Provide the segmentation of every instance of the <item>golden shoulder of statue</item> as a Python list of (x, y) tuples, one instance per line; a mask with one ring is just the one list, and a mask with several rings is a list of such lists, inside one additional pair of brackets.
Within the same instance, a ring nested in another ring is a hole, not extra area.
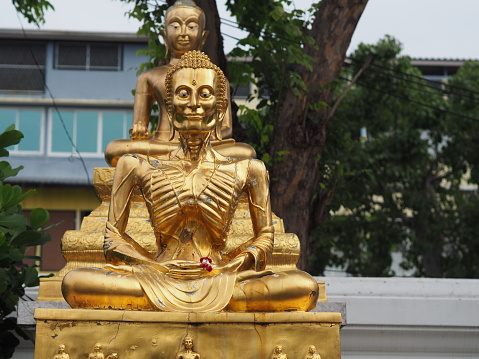
[[(210, 141), (213, 133), (219, 134), (228, 105), (227, 84), (224, 73), (200, 51), (190, 51), (183, 55), (180, 61), (168, 71), (165, 80), (166, 93), (165, 105), (170, 125), (179, 136), (179, 143), (175, 150), (160, 156), (129, 154), (122, 156), (117, 164), (111, 195), (111, 200), (104, 244), (107, 266), (103, 268), (81, 268), (70, 272), (65, 276), (62, 286), (64, 297), (73, 308), (111, 308), (190, 312), (244, 311), (306, 311), (314, 308), (318, 297), (318, 283), (308, 274), (297, 270), (274, 273), (264, 270), (273, 247), (273, 231), (269, 192), (269, 178), (264, 164), (257, 159), (224, 157), (212, 148)], [(147, 207), (157, 243), (157, 253), (150, 254), (125, 232), (133, 188), (140, 187)], [(240, 250), (230, 253), (225, 252), (226, 236), (240, 198), (243, 194), (248, 199), (254, 235)]]
[[(108, 164), (115, 166), (122, 155), (128, 153), (159, 156), (171, 152), (178, 144), (178, 139), (169, 123), (165, 106), (166, 92), (165, 81), (167, 72), (180, 61), (181, 56), (188, 51), (201, 49), (206, 40), (208, 33), (205, 29), (205, 15), (202, 9), (191, 0), (179, 0), (168, 9), (165, 15), (165, 30), (161, 31), (167, 51), (168, 64), (144, 72), (138, 79), (135, 94), (133, 123), (130, 132), (131, 140), (116, 140), (107, 145), (105, 152), (105, 158)], [(257, 156), (254, 149), (245, 143), (236, 143), (232, 138), (227, 141), (211, 141), (214, 148), (224, 156), (248, 158)], [(212, 135), (218, 140), (232, 136), (232, 115), (229, 106), (224, 115), (224, 119), (218, 133)], [(152, 108), (154, 102), (158, 103), (159, 109), (158, 127), (151, 139), (148, 129)], [(229, 84), (227, 83), (226, 94), (229, 102)]]

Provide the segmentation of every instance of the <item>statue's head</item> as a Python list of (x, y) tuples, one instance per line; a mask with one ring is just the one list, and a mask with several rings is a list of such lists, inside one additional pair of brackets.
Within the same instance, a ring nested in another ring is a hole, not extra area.
[(173, 138), (175, 130), (181, 133), (196, 131), (205, 133), (215, 131), (217, 138), (221, 140), (221, 126), (228, 104), (226, 79), (222, 71), (210, 61), (207, 55), (198, 51), (190, 51), (181, 57), (180, 62), (167, 72), (165, 83), (167, 94), (165, 102), (170, 123), (173, 130), (169, 138)]
[(309, 353), (311, 354), (315, 354), (316, 352), (316, 347), (314, 345), (310, 345), (309, 348)]
[(64, 344), (60, 344), (58, 347), (58, 352), (62, 354), (65, 352), (65, 346)]
[(193, 347), (193, 338), (190, 336), (185, 336), (185, 338), (183, 340), (183, 344), (185, 348), (186, 349), (191, 350)]
[(177, 0), (174, 5), (168, 8), (165, 15), (165, 28), (161, 33), (164, 39), (164, 42), (167, 49), (167, 59), (172, 52), (178, 57), (191, 50), (200, 50), (205, 42), (208, 34), (205, 30), (205, 15), (202, 9), (196, 5), (193, 0)]
[(282, 354), (282, 351), (283, 349), (281, 345), (277, 345), (275, 348), (275, 353), (278, 354)]
[(97, 343), (94, 345), (94, 350), (96, 351), (100, 351), (102, 347), (101, 344)]

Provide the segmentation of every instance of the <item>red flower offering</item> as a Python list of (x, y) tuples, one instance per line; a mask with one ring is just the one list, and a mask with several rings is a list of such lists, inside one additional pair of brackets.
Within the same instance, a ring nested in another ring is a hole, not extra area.
[(212, 259), (208, 257), (202, 257), (200, 260), (200, 267), (205, 269), (209, 272), (213, 271), (212, 270)]

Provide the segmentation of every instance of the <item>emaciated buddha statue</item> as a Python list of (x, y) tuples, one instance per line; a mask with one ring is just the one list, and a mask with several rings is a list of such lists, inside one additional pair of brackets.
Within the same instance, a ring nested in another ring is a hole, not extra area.
[[(272, 250), (274, 237), (270, 204), (268, 174), (264, 164), (257, 159), (224, 157), (211, 146), (212, 134), (220, 129), (228, 106), (227, 83), (223, 72), (198, 50), (185, 53), (178, 63), (168, 71), (165, 81), (166, 91), (165, 104), (170, 124), (179, 137), (179, 143), (175, 150), (163, 155), (126, 154), (118, 161), (114, 178), (104, 244), (104, 248), (107, 265), (103, 268), (80, 268), (69, 272), (63, 280), (62, 289), (66, 301), (74, 308), (103, 308), (195, 312), (242, 311), (306, 311), (315, 307), (319, 292), (317, 283), (309, 274), (296, 270), (275, 273), (264, 268)], [(144, 249), (125, 232), (129, 214), (131, 197), (135, 186), (139, 187), (144, 198), (157, 242), (157, 252), (152, 254)], [(243, 194), (247, 198), (253, 227), (254, 237), (231, 253), (224, 252), (226, 236), (236, 209)]]
[[(165, 15), (165, 28), (161, 32), (167, 51), (166, 57), (170, 59), (167, 64), (146, 71), (140, 75), (137, 82), (135, 94), (133, 123), (130, 132), (131, 140), (115, 140), (108, 145), (105, 151), (105, 158), (108, 164), (115, 166), (120, 157), (126, 153), (136, 153), (146, 155), (161, 155), (169, 152), (177, 146), (178, 139), (169, 123), (165, 106), (166, 90), (164, 85), (167, 72), (180, 61), (181, 56), (188, 51), (201, 49), (206, 40), (208, 33), (205, 29), (205, 15), (202, 9), (195, 4), (193, 0), (177, 0), (174, 5), (168, 8)], [(225, 141), (212, 141), (212, 145), (224, 156), (239, 157), (255, 157), (256, 153), (252, 147), (244, 143), (237, 143), (232, 139)], [(230, 105), (227, 110), (221, 127), (212, 136), (218, 140), (232, 136), (232, 118)], [(159, 107), (159, 115), (157, 128), (151, 139), (148, 127), (153, 105), (156, 100)], [(227, 98), (230, 99), (229, 86), (227, 82)]]

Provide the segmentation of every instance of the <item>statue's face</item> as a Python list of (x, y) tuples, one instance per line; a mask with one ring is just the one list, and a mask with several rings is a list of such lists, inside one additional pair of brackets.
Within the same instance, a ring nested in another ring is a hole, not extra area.
[(99, 351), (101, 349), (101, 345), (97, 344), (94, 346), (94, 350), (97, 351)]
[(184, 345), (186, 349), (192, 349), (193, 343), (192, 339), (190, 338), (185, 338), (184, 341)]
[(282, 352), (282, 346), (276, 346), (276, 352), (277, 354), (281, 354)]
[(65, 345), (59, 345), (58, 349), (60, 353), (63, 353), (65, 350)]
[(214, 130), (217, 121), (216, 110), (216, 98), (215, 94), (216, 82), (216, 71), (209, 69), (194, 69), (186, 68), (180, 70), (173, 74), (172, 81), (174, 87), (172, 115), (174, 128), (178, 131), (200, 131), (204, 132)]
[(310, 346), (309, 348), (309, 352), (310, 354), (314, 354), (316, 351), (316, 350), (315, 346)]
[(166, 25), (164, 38), (167, 46), (174, 52), (179, 55), (181, 55), (190, 50), (200, 50), (202, 45), (204, 33), (204, 20), (203, 15), (199, 9), (188, 7), (180, 7), (168, 12), (166, 19)]

